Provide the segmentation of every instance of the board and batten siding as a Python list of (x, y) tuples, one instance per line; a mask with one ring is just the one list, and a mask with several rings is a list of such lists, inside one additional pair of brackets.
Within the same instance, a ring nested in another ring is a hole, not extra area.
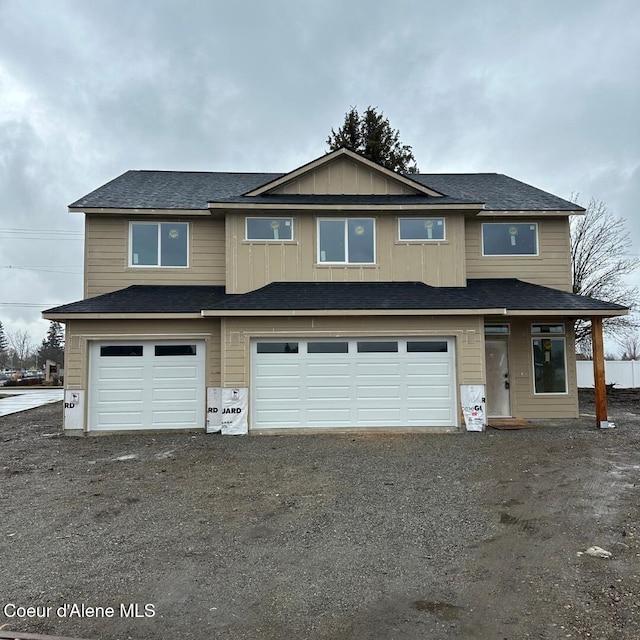
[(268, 242), (245, 240), (245, 214), (228, 213), (226, 226), (227, 242), (227, 293), (243, 293), (257, 289), (271, 282), (291, 281), (419, 281), (434, 286), (464, 286), (466, 282), (464, 240), (464, 220), (462, 215), (423, 214), (419, 217), (445, 217), (446, 240), (430, 242), (407, 242), (398, 240), (398, 218), (410, 215), (377, 214), (361, 211), (335, 217), (364, 217), (375, 218), (376, 250), (376, 263), (359, 265), (329, 265), (317, 263), (317, 219), (333, 217), (322, 213), (302, 212), (288, 217), (293, 217), (294, 240), (290, 241)]
[[(224, 220), (207, 217), (168, 216), (148, 218), (127, 218), (120, 216), (106, 216), (102, 214), (85, 214), (85, 248), (84, 297), (92, 297), (137, 284), (196, 285), (225, 285), (225, 243)], [(189, 223), (189, 266), (185, 268), (129, 267), (129, 223), (136, 220), (157, 222), (170, 221)]]
[(281, 338), (285, 339), (304, 338), (403, 337), (413, 336), (428, 337), (455, 337), (457, 384), (483, 384), (485, 376), (484, 362), (483, 319), (475, 316), (420, 317), (416, 316), (390, 316), (351, 317), (321, 316), (317, 317), (302, 317), (270, 318), (267, 324), (263, 318), (227, 318), (222, 320), (222, 386), (251, 386), (251, 365), (250, 344), (251, 338)]
[[(570, 259), (570, 242), (569, 223), (567, 218), (528, 219), (492, 218), (468, 219), (466, 223), (466, 268), (467, 278), (503, 278), (508, 277), (521, 279), (528, 282), (567, 291), (572, 291), (572, 283)], [(481, 226), (482, 222), (530, 222), (538, 224), (538, 256), (482, 256), (482, 235)]]
[(207, 349), (205, 373), (207, 386), (220, 386), (221, 366), (220, 319), (196, 319), (192, 320), (70, 320), (66, 321), (65, 340), (65, 389), (88, 389), (89, 354), (88, 341), (120, 341), (127, 342), (138, 340), (158, 341), (165, 340), (185, 340), (194, 339), (205, 340)]
[(273, 189), (271, 193), (282, 194), (339, 195), (403, 195), (414, 194), (418, 191), (370, 167), (346, 158), (339, 158), (334, 161), (323, 165)]

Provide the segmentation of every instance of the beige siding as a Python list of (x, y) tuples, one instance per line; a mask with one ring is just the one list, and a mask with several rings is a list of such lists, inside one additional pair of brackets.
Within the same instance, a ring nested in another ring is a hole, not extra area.
[(531, 324), (536, 322), (558, 324), (564, 321), (545, 318), (526, 318), (513, 320), (509, 323), (511, 332), (509, 338), (509, 360), (512, 416), (522, 418), (575, 418), (579, 416), (578, 405), (573, 325), (571, 320), (564, 320), (565, 327), (568, 394), (534, 394)]
[(376, 263), (371, 265), (331, 266), (316, 263), (316, 232), (317, 218), (329, 216), (300, 213), (294, 216), (294, 240), (282, 242), (249, 242), (244, 240), (245, 228), (245, 216), (241, 214), (227, 214), (227, 292), (232, 293), (242, 293), (253, 290), (275, 281), (420, 281), (435, 286), (465, 286), (464, 220), (462, 215), (444, 215), (446, 222), (446, 241), (420, 243), (398, 241), (398, 218), (406, 215), (387, 214), (372, 216), (366, 212), (353, 212), (348, 217), (376, 217)]
[(207, 386), (219, 386), (221, 373), (220, 321), (216, 319), (199, 319), (195, 320), (72, 320), (67, 322), (65, 340), (65, 387), (69, 389), (88, 389), (88, 340), (124, 340), (202, 339), (206, 341), (207, 356), (205, 377)]
[(533, 257), (524, 256), (482, 257), (481, 222), (497, 222), (510, 221), (501, 218), (467, 219), (466, 230), (466, 269), (468, 278), (502, 278), (509, 277), (518, 278), (528, 282), (570, 291), (572, 287), (571, 280), (569, 223), (567, 218), (530, 220), (538, 223), (539, 256)]
[(87, 214), (85, 224), (85, 297), (91, 297), (137, 284), (225, 285), (225, 263), (224, 220), (207, 217), (178, 217), (165, 219), (189, 223), (189, 267), (177, 269), (167, 268), (129, 268), (129, 222), (134, 219), (98, 214)]
[(484, 327), (480, 317), (378, 317), (372, 316), (367, 318), (347, 317), (285, 318), (270, 318), (268, 324), (262, 318), (236, 318), (223, 320), (222, 331), (223, 335), (222, 356), (223, 363), (222, 386), (251, 386), (250, 340), (254, 337), (340, 337), (363, 336), (450, 336), (455, 338), (456, 356), (457, 384), (483, 384), (485, 375), (482, 332)]
[(274, 189), (271, 193), (292, 194), (341, 195), (401, 195), (414, 194), (419, 191), (414, 190), (398, 181), (362, 164), (347, 158), (340, 158), (307, 172), (297, 178)]

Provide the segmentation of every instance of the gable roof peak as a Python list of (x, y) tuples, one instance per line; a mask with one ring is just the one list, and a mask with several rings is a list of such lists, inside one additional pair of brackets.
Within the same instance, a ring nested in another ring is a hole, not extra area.
[(440, 197), (445, 195), (415, 180), (407, 175), (395, 172), (345, 147), (328, 152), (323, 155), (244, 194), (244, 196), (250, 197), (263, 195), (275, 192), (281, 187), (316, 171), (320, 170), (330, 164), (342, 161), (354, 163), (381, 177), (394, 183), (398, 183), (415, 195), (423, 194), (434, 197)]

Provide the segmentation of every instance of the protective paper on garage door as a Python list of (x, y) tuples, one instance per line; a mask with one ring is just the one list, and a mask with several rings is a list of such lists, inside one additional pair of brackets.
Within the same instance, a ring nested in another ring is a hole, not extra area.
[(216, 433), (220, 432), (224, 435), (246, 435), (248, 431), (248, 388), (244, 387), (227, 388), (209, 387), (207, 391), (207, 433)]

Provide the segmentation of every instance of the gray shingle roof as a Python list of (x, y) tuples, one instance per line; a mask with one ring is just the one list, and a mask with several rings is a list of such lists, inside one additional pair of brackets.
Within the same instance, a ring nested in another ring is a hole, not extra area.
[(428, 310), (501, 308), (509, 310), (566, 311), (570, 316), (579, 313), (624, 311), (625, 307), (521, 281), (516, 278), (502, 279), (469, 279), (466, 287), (433, 287), (420, 282), (275, 282), (246, 294), (225, 294), (223, 286), (187, 286), (135, 285), (118, 291), (47, 310), (44, 314), (115, 313), (198, 313), (202, 310), (236, 311), (299, 310), (380, 310), (389, 309), (404, 310), (413, 309)]
[(278, 203), (297, 204), (310, 202), (332, 204), (393, 204), (397, 203), (484, 204), (487, 209), (500, 210), (558, 210), (575, 211), (584, 209), (574, 204), (502, 174), (489, 173), (475, 174), (421, 174), (407, 176), (443, 194), (443, 198), (426, 195), (406, 196), (305, 196), (265, 195), (253, 197), (242, 197), (247, 192), (286, 174), (278, 173), (245, 173), (158, 171), (129, 171), (71, 204), (70, 208), (162, 209), (206, 210), (209, 202), (228, 203)]
[(123, 289), (49, 309), (42, 313), (71, 314), (88, 314), (155, 313), (199, 313), (203, 309), (213, 306), (225, 297), (225, 287), (200, 285), (189, 286), (175, 285), (133, 285)]

